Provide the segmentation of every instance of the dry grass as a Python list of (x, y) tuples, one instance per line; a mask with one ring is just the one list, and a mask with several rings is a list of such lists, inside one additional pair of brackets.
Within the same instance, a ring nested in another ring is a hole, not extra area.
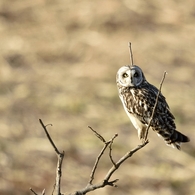
[[(31, 187), (40, 192), (44, 187), (49, 195), (54, 182), (56, 157), (38, 121), (39, 117), (46, 123), (51, 123), (55, 126), (49, 128), (51, 135), (56, 142), (59, 148), (64, 149), (66, 153), (63, 169), (63, 191), (67, 193), (85, 186), (88, 180), (91, 168), (97, 154), (101, 148), (101, 144), (86, 126), (90, 125), (109, 140), (116, 132), (120, 135), (116, 140), (114, 147), (115, 158), (119, 157), (139, 143), (136, 132), (125, 114), (118, 96), (115, 81), (115, 75), (119, 67), (129, 63), (128, 41), (132, 42), (135, 63), (142, 67), (148, 80), (158, 87), (165, 69), (168, 73), (162, 90), (175, 116), (178, 129), (191, 137), (191, 142), (183, 146), (183, 152), (167, 147), (153, 132), (149, 132), (150, 143), (124, 164), (114, 177), (119, 178), (119, 188), (107, 188), (90, 193), (93, 194), (131, 194), (154, 195), (157, 190), (159, 195), (181, 195), (185, 194), (193, 195), (195, 191), (194, 144), (195, 107), (194, 102), (195, 97), (194, 84), (195, 19), (194, 2), (189, 0), (180, 2), (172, 0), (158, 1), (150, 0), (146, 1), (136, 0), (110, 1), (48, 0), (19, 0), (15, 1), (3, 0), (0, 4), (0, 103), (0, 195), (15, 195), (32, 194), (27, 190)], [(100, 180), (110, 166), (110, 162), (105, 156), (100, 165), (96, 181)]]

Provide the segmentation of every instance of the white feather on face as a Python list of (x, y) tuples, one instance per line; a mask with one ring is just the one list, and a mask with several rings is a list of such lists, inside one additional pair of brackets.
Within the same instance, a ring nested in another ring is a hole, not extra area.
[(145, 78), (142, 71), (138, 66), (134, 65), (135, 66), (124, 66), (119, 69), (117, 73), (117, 82), (119, 82), (121, 86), (126, 87), (135, 87), (140, 85), (145, 79)]

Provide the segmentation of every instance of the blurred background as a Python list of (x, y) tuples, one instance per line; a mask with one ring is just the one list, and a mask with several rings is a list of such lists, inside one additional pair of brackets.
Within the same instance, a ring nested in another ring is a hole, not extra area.
[[(113, 176), (112, 179), (119, 178), (118, 188), (108, 187), (89, 193), (95, 195), (100, 194), (104, 195), (111, 194), (153, 195), (157, 193), (161, 195), (191, 195), (195, 194), (195, 145), (194, 141), (195, 113), (195, 93), (194, 89), (195, 61), (194, 55), (195, 47), (195, 5), (193, 0), (182, 1), (170, 0), (159, 1), (151, 0), (146, 1), (138, 0), (100, 0), (96, 1), (84, 0), (0, 0), (0, 7), (0, 195), (24, 195), (33, 194), (28, 190), (31, 186), (38, 194), (45, 188), (47, 194), (51, 194), (55, 179), (55, 171), (57, 159), (53, 149), (47, 139), (38, 119), (42, 119), (45, 124), (53, 124), (47, 128), (60, 151), (65, 150), (62, 180), (62, 193), (67, 194), (86, 186), (94, 162), (103, 145), (89, 129), (88, 125), (92, 127), (108, 140), (116, 133), (120, 134), (113, 145), (113, 159), (117, 160), (140, 143), (135, 130), (125, 113), (119, 99), (115, 81), (115, 75), (119, 68), (130, 63), (128, 41), (132, 43), (134, 63), (142, 68), (148, 81), (158, 87), (164, 71), (168, 72), (162, 90), (176, 119), (177, 129), (190, 137), (192, 142), (182, 145), (182, 152), (167, 146), (154, 132), (150, 131), (149, 136), (150, 143), (131, 158), (127, 160)], [(98, 168), (94, 182), (100, 182), (112, 165), (106, 152)]]

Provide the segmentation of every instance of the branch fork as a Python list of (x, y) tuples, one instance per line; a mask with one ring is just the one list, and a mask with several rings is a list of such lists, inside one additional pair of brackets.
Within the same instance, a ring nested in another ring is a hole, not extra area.
[[(108, 186), (117, 187), (116, 183), (119, 179), (110, 180), (111, 177), (114, 173), (121, 165), (123, 163), (135, 153), (144, 147), (149, 143), (148, 136), (149, 129), (154, 116), (159, 96), (161, 92), (162, 85), (164, 81), (165, 77), (167, 73), (165, 71), (164, 73), (156, 99), (151, 118), (148, 125), (146, 130), (145, 137), (142, 144), (139, 145), (133, 149), (129, 151), (124, 155), (116, 162), (113, 160), (112, 151), (112, 146), (118, 134), (114, 134), (112, 138), (110, 140), (106, 141), (102, 135), (101, 135), (91, 127), (89, 125), (89, 129), (97, 136), (99, 140), (105, 144), (96, 158), (95, 162), (90, 175), (88, 183), (86, 187), (82, 189), (70, 194), (71, 195), (82, 195), (86, 194), (91, 191)], [(65, 152), (64, 151), (60, 152), (56, 146), (54, 142), (50, 136), (47, 129), (47, 126), (53, 124), (44, 125), (44, 124), (40, 118), (39, 121), (44, 130), (45, 133), (57, 156), (58, 162), (57, 160), (56, 177), (54, 188), (52, 194), (53, 195), (62, 195), (61, 190), (62, 165), (65, 154)], [(109, 158), (112, 164), (112, 167), (110, 168), (105, 176), (101, 182), (97, 184), (93, 184), (93, 181), (95, 177), (95, 173), (97, 169), (100, 160), (104, 153), (107, 148), (109, 148)], [(38, 195), (31, 187), (30, 190), (34, 195)], [(41, 195), (45, 195), (45, 190), (44, 188)], [(133, 60), (132, 63), (133, 65)]]

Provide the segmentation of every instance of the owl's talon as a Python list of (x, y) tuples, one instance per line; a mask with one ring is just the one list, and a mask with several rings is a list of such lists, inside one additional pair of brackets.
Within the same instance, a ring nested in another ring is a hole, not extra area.
[(149, 139), (145, 139), (144, 142), (144, 144), (147, 144), (149, 141)]
[(147, 139), (142, 139), (142, 144), (145, 144), (149, 142), (149, 140)]

